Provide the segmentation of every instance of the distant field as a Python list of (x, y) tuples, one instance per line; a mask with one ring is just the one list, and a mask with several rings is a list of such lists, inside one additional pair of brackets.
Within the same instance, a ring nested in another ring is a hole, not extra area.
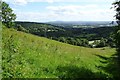
[(109, 63), (106, 62), (111, 56), (115, 54), (115, 49), (106, 47), (104, 48), (88, 48), (75, 46), (59, 42), (45, 38), (36, 36), (29, 34), (17, 31), (13, 29), (10, 29), (4, 28), (2, 32), (3, 36), (2, 41), (3, 55), (2, 59), (3, 75), (4, 79), (5, 77), (24, 78), (87, 78), (85, 77), (91, 78), (108, 77), (112, 77), (113, 75), (109, 73), (102, 69), (100, 68), (103, 67), (107, 67), (107, 64)]

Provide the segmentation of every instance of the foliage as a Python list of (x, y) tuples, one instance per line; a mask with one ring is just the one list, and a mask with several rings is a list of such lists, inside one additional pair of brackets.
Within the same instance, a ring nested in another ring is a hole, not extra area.
[(10, 27), (14, 26), (14, 23), (13, 23), (16, 18), (16, 16), (13, 12), (13, 10), (8, 6), (10, 5), (5, 2), (2, 2), (2, 6), (1, 4), (2, 8), (2, 21), (4, 24), (5, 25), (10, 28)]
[(58, 41), (66, 43), (67, 41), (65, 37), (59, 37), (59, 40)]
[(118, 30), (116, 34), (116, 40), (117, 50), (119, 58), (120, 61), (120, 30)]
[(18, 31), (22, 31), (28, 33), (29, 31), (25, 29), (25, 28), (20, 25), (17, 25), (16, 27)]
[(120, 0), (117, 1), (113, 3), (113, 4), (116, 11), (116, 15), (115, 15), (117, 22), (118, 26), (116, 26), (115, 35), (116, 44), (117, 48), (117, 52), (119, 61), (120, 64)]
[(114, 40), (115, 34), (113, 33), (112, 32), (107, 40), (107, 45), (114, 48), (116, 47), (115, 42), (115, 38)]
[(107, 40), (103, 38), (101, 38), (99, 42), (96, 43), (96, 47), (105, 47), (106, 45)]
[(60, 37), (59, 36), (58, 41), (65, 43), (71, 44), (72, 45), (81, 46), (88, 47), (88, 45), (89, 47), (88, 40), (84, 39), (80, 38), (82, 39), (77, 38), (67, 37)]

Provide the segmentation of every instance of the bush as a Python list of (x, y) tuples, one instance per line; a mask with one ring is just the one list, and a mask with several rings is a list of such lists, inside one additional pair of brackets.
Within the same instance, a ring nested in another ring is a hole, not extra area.
[(23, 27), (21, 25), (17, 25), (17, 29), (18, 31), (22, 31), (27, 33), (30, 32)]
[(95, 46), (98, 47), (105, 47), (106, 45), (107, 40), (103, 38), (101, 38), (100, 42)]

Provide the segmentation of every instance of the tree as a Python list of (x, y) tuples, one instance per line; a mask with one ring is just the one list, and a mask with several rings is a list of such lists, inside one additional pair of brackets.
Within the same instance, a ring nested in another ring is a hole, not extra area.
[(117, 1), (113, 3), (114, 7), (116, 11), (116, 15), (115, 16), (117, 21), (116, 21), (118, 25), (116, 26), (115, 35), (115, 40), (117, 49), (117, 53), (119, 61), (120, 64), (120, 0), (117, 0)]
[(82, 43), (82, 47), (83, 46), (87, 47), (89, 44), (88, 40), (86, 39), (81, 39)]
[(82, 45), (82, 41), (80, 39), (76, 39), (77, 45), (77, 46), (81, 46)]
[(106, 45), (107, 40), (103, 38), (101, 38), (100, 41), (96, 46), (97, 47), (105, 47)]
[(2, 8), (1, 6), (2, 12), (2, 21), (4, 25), (10, 28), (10, 27), (14, 26), (14, 22), (16, 18), (16, 16), (13, 12), (13, 10), (8, 6), (10, 5), (5, 2), (2, 2)]
[(66, 43), (67, 42), (65, 38), (66, 37), (59, 37), (59, 41), (62, 42)]
[(18, 31), (22, 31), (28, 33), (29, 33), (29, 31), (20, 25), (18, 24), (17, 23), (16, 27)]

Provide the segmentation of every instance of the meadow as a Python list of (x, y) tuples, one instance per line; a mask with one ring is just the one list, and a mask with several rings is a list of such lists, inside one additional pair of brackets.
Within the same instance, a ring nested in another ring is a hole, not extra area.
[(3, 78), (61, 78), (59, 79), (70, 78), (72, 79), (77, 78), (114, 78), (114, 74), (116, 75), (118, 72), (113, 69), (117, 69), (117, 63), (114, 62), (115, 68), (113, 67), (112, 63), (109, 63), (111, 59), (111, 58), (116, 52), (114, 48), (105, 47), (103, 48), (89, 48), (71, 45), (69, 44), (59, 42), (42, 37), (40, 37), (30, 34), (18, 31), (14, 29), (10, 28), (3, 27), (2, 34), (2, 58)]

